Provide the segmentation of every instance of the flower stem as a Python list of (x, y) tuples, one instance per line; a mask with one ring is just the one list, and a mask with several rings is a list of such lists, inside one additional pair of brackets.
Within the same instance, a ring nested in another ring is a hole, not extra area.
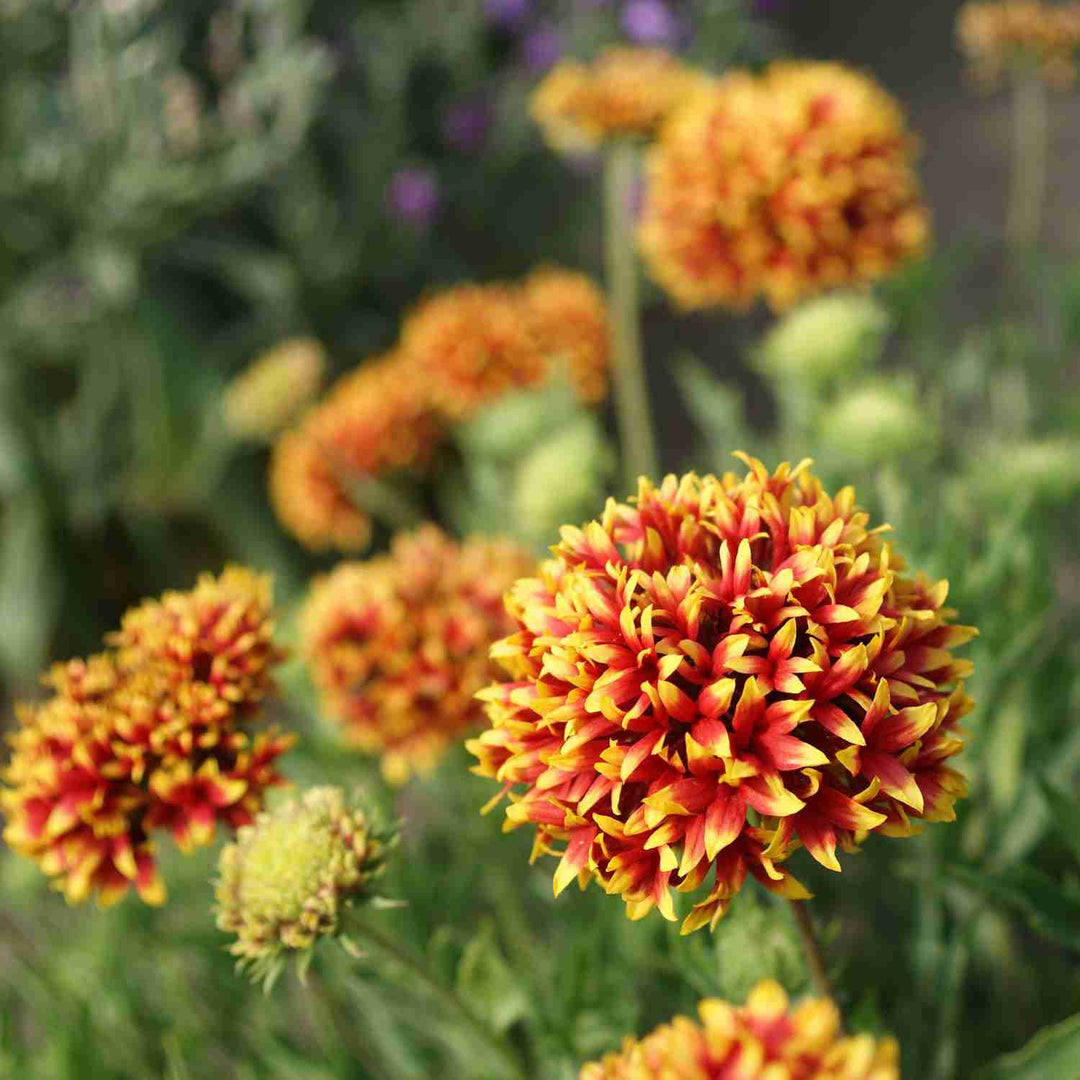
[(1045, 185), (1048, 133), (1047, 88), (1037, 71), (1025, 69), (1016, 72), (1012, 86), (1012, 106), (1013, 116), (1011, 181), (1006, 233), (1009, 244), (1017, 249), (1030, 247), (1039, 239), (1041, 208)]
[(507, 1069), (506, 1076), (519, 1080), (525, 1080), (525, 1075), (518, 1057), (508, 1044), (478, 1018), (464, 1003), (452, 989), (435, 978), (423, 965), (391, 939), (360, 920), (351, 920), (348, 929), (348, 937), (357, 940), (364, 940), (411, 974), (453, 1014), (465, 1023), (474, 1035), (499, 1057)]
[(637, 492), (637, 478), (642, 474), (658, 480), (658, 460), (649, 402), (649, 396), (641, 344), (638, 281), (632, 200), (637, 160), (636, 147), (631, 140), (620, 139), (613, 142), (607, 150), (604, 165), (604, 242), (608, 290), (614, 330), (614, 379), (619, 440), (626, 481), (630, 492)]
[(805, 901), (791, 900), (790, 904), (796, 924), (802, 937), (807, 965), (815, 989), (822, 995), (830, 999), (834, 999), (834, 992), (826, 971), (823, 954), (814, 930)]

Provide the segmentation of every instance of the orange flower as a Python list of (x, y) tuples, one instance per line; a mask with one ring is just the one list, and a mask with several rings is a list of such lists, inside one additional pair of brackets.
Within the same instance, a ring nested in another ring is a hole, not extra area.
[(126, 614), (121, 631), (111, 637), (118, 651), (56, 666), (44, 679), (55, 693), (44, 704), (19, 709), (20, 729), (11, 738), (14, 750), (1, 799), (8, 821), (3, 837), (16, 850), (33, 858), (72, 902), (82, 901), (96, 890), (101, 904), (115, 902), (133, 883), (146, 903), (161, 904), (165, 898), (149, 834), (166, 827), (183, 851), (212, 841), (219, 820), (232, 828), (249, 822), (261, 807), (266, 788), (281, 781), (273, 762), (293, 741), (271, 731), (251, 741), (248, 722), (262, 697), (272, 689), (270, 670), (282, 655), (272, 645), (271, 581), (245, 569), (231, 566), (217, 579), (205, 575), (190, 593), (171, 592)]
[(712, 305), (745, 306), (762, 293), (777, 310), (806, 295), (843, 284), (876, 280), (925, 247), (930, 230), (912, 166), (913, 143), (897, 103), (870, 78), (834, 63), (776, 63), (759, 78), (739, 73), (705, 88), (666, 124), (648, 159), (648, 187), (639, 239), (651, 273), (679, 304), (690, 309)]
[(383, 772), (391, 782), (402, 783), (412, 772), (428, 770), (459, 735), (482, 719), (474, 694), (496, 674), (487, 652), (492, 642), (511, 627), (502, 602), (503, 593), (531, 562), (518, 548), (503, 542), (475, 539), (458, 544), (430, 525), (396, 538), (390, 553), (363, 563), (344, 563), (314, 583), (301, 617), (302, 647), (328, 711), (343, 724), (348, 739), (361, 750), (381, 753)]
[(421, 467), (431, 456), (442, 432), (426, 399), (426, 389), (399, 354), (363, 366), (338, 381), (320, 404), (310, 411), (300, 425), (281, 436), (275, 444), (270, 467), (269, 486), (271, 503), (281, 523), (302, 543), (315, 550), (332, 547), (344, 550), (361, 550), (369, 544), (372, 520), (350, 495), (348, 481), (376, 478), (397, 470)]
[(828, 999), (808, 1000), (792, 1008), (780, 984), (764, 980), (752, 990), (744, 1006), (735, 1006), (718, 999), (704, 999), (697, 1008), (700, 1021), (678, 1016), (640, 1040), (627, 1038), (621, 1051), (583, 1066), (579, 1080), (701, 1080), (705, 1077), (726, 1077), (753, 1080), (899, 1080), (898, 1047), (891, 1037), (877, 1040), (868, 1035), (843, 1037), (838, 1009)]
[(659, 49), (624, 47), (605, 49), (591, 65), (569, 60), (556, 65), (534, 92), (530, 107), (531, 114), (540, 126), (548, 143), (557, 151), (574, 152), (591, 149), (602, 140), (623, 135), (649, 135), (670, 112), (708, 77)]
[(411, 366), (410, 380), (425, 388), (437, 410), (453, 421), (465, 419), (481, 406), (510, 389), (538, 384), (547, 374), (547, 358), (515, 288), (499, 285), (460, 285), (437, 294), (424, 302), (408, 317), (402, 327), (401, 347)]
[(1076, 78), (1075, 55), (1080, 45), (1080, 3), (1043, 4), (1035, 0), (998, 0), (994, 2), (971, 1), (960, 7), (956, 26), (958, 42), (970, 64), (972, 73), (979, 81), (993, 84), (1010, 64), (1033, 63), (1046, 81), (1059, 88), (1068, 88)]
[(849, 852), (871, 830), (899, 836), (914, 831), (911, 819), (948, 820), (965, 784), (944, 762), (964, 746), (958, 721), (972, 706), (958, 683), (972, 668), (950, 652), (976, 632), (949, 622), (955, 613), (943, 607), (947, 585), (900, 576), (902, 565), (857, 507), (851, 487), (830, 498), (803, 464), (793, 470), (783, 463), (771, 477), (760, 462), (746, 457), (747, 476), (668, 476), (659, 487), (642, 478), (635, 507), (609, 501), (602, 518), (579, 530), (565, 525), (554, 559), (541, 565), (539, 576), (516, 582), (506, 601), (519, 629), (492, 649), (512, 679), (481, 691), (492, 727), (466, 745), (480, 761), (473, 771), (498, 779), (511, 798), (505, 828), (531, 823), (537, 828), (534, 852), (561, 856), (553, 879), (556, 895), (577, 877), (583, 888), (591, 878), (624, 898), (631, 919), (657, 908), (668, 920), (676, 917), (671, 889), (694, 892), (712, 875), (707, 895), (685, 918), (683, 932), (718, 923), (749, 872), (780, 895), (803, 899), (809, 894), (780, 864), (800, 845), (824, 866), (838, 871), (837, 847)]
[(541, 348), (552, 364), (566, 364), (566, 372), (580, 399), (587, 404), (598, 404), (607, 396), (611, 349), (611, 328), (604, 294), (586, 275), (557, 268), (546, 268), (530, 274), (523, 286), (524, 304)]

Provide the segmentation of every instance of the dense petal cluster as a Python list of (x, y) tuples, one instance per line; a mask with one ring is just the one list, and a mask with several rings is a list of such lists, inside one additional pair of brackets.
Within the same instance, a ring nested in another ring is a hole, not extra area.
[(271, 460), (269, 486), (271, 502), (279, 519), (296, 538), (313, 549), (361, 550), (369, 543), (372, 523), (360, 500), (352, 496), (350, 487), (395, 471), (420, 468), (430, 459), (441, 435), (441, 425), (425, 390), (398, 354), (365, 365), (337, 382), (325, 398), (296, 426), (276, 441)]
[(398, 471), (421, 471), (433, 457), (448, 424), (465, 420), (503, 394), (564, 375), (585, 404), (598, 404), (607, 392), (611, 345), (608, 312), (601, 292), (586, 276), (552, 267), (535, 273), (523, 283), (469, 284), (446, 289), (423, 302), (404, 321), (397, 350), (385, 358), (365, 365), (339, 380), (301, 422), (278, 438), (272, 452), (269, 481), (270, 501), (279, 520), (300, 542), (313, 549), (363, 550), (370, 541), (372, 524), (368, 509), (387, 491), (373, 492), (372, 488)]
[(589, 150), (605, 139), (629, 135), (647, 135), (653, 132), (666, 116), (708, 77), (660, 49), (621, 47), (606, 49), (590, 64), (569, 60), (556, 65), (534, 92), (530, 108), (532, 117), (540, 126), (549, 145), (561, 152), (571, 153)]
[(579, 1080), (704, 1080), (708, 1077), (729, 1077), (733, 1080), (900, 1080), (898, 1047), (892, 1038), (875, 1039), (870, 1035), (842, 1036), (839, 1011), (830, 1000), (808, 1000), (792, 1007), (779, 983), (764, 980), (752, 990), (744, 1006), (736, 1006), (718, 999), (705, 999), (698, 1004), (699, 1020), (679, 1016), (639, 1040), (627, 1038), (621, 1051), (584, 1065)]
[(224, 417), (227, 428), (237, 438), (264, 439), (274, 435), (308, 406), (318, 393), (326, 361), (325, 351), (315, 339), (298, 338), (285, 341), (260, 356), (227, 386), (224, 401)]
[(979, 81), (994, 83), (1011, 64), (1028, 64), (1034, 66), (1049, 83), (1062, 88), (1070, 86), (1076, 78), (1075, 56), (1080, 46), (1080, 3), (1043, 3), (1036, 0), (970, 0), (960, 8), (957, 18), (957, 37), (961, 50), (968, 59), (973, 74)]
[(524, 316), (519, 291), (506, 285), (463, 285), (440, 292), (419, 306), (405, 321), (402, 328), (402, 349), (416, 369), (416, 379), (426, 386), (438, 410), (450, 419), (461, 420), (480, 406), (508, 390), (538, 384), (547, 373), (547, 359), (530, 320)]
[(607, 397), (612, 346), (611, 327), (605, 299), (600, 289), (586, 275), (556, 268), (545, 268), (530, 275), (523, 285), (523, 297), (527, 317), (549, 363), (561, 366), (581, 401), (587, 404), (598, 404)]
[(959, 722), (972, 706), (960, 683), (972, 666), (950, 652), (976, 632), (951, 623), (954, 612), (944, 606), (948, 584), (909, 576), (847, 487), (831, 498), (805, 467), (780, 466), (771, 476), (757, 460), (746, 457), (747, 475), (667, 477), (658, 487), (642, 477), (635, 506), (609, 501), (601, 518), (580, 529), (565, 526), (554, 556), (506, 596), (518, 630), (491, 650), (511, 677), (480, 692), (492, 726), (468, 744), (480, 774), (496, 778), (510, 797), (505, 826), (535, 825), (534, 854), (557, 854), (554, 891), (593, 879), (625, 900), (631, 919), (655, 909), (675, 919), (672, 891), (709, 890), (684, 921), (683, 932), (717, 924), (749, 872), (770, 889), (793, 899), (808, 895), (782, 864), (801, 845), (825, 867), (838, 871), (837, 848), (851, 852), (866, 834), (907, 835), (919, 828), (913, 819), (950, 821), (965, 780), (944, 763), (964, 747)]
[(156, 869), (151, 833), (166, 828), (184, 852), (211, 842), (218, 822), (234, 828), (253, 820), (268, 787), (281, 782), (274, 761), (293, 741), (271, 730), (254, 736), (250, 727), (261, 700), (272, 687), (271, 670), (281, 657), (271, 640), (273, 630), (270, 578), (233, 566), (217, 578), (207, 575), (189, 592), (170, 592), (127, 613), (109, 653), (57, 665), (44, 677), (54, 694), (45, 703), (19, 709), (20, 728), (11, 738), (14, 750), (1, 800), (8, 823), (3, 837), (14, 849), (34, 859), (73, 903), (96, 891), (102, 904), (120, 899), (133, 883), (146, 903), (163, 903), (166, 893)]
[(230, 948), (240, 967), (249, 967), (254, 978), (272, 980), (288, 954), (309, 951), (318, 938), (340, 934), (342, 909), (370, 898), (373, 882), (382, 871), (394, 836), (374, 828), (363, 810), (350, 804), (340, 788), (316, 787), (268, 812), (259, 813), (254, 822), (239, 829), (236, 840), (221, 851), (215, 894), (218, 927), (238, 936)]
[(762, 294), (775, 309), (827, 288), (876, 280), (924, 249), (930, 232), (913, 165), (914, 143), (897, 102), (869, 77), (833, 63), (779, 62), (759, 77), (737, 72), (704, 88), (669, 120), (649, 154), (647, 190), (640, 232), (641, 248), (651, 273), (682, 307), (745, 306)]
[(347, 738), (361, 750), (380, 753), (383, 772), (391, 782), (401, 783), (413, 772), (430, 768), (450, 744), (481, 720), (481, 709), (473, 696), (498, 673), (487, 654), (493, 641), (513, 628), (501, 602), (504, 593), (532, 564), (524, 552), (509, 543), (475, 538), (458, 544), (432, 525), (396, 537), (390, 553), (364, 562), (345, 562), (314, 582), (300, 620), (303, 653), (310, 665), (327, 712), (342, 724)]

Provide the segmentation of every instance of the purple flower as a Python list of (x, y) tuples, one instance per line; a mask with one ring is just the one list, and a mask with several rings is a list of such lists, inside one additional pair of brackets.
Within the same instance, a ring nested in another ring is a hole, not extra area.
[(515, 29), (519, 27), (529, 14), (532, 6), (532, 0), (485, 0), (484, 11), (487, 18), (490, 22), (508, 29)]
[(629, 0), (622, 13), (622, 25), (625, 32), (630, 39), (640, 44), (657, 45), (672, 45), (679, 36), (679, 25), (673, 13), (662, 0)]
[(440, 191), (437, 176), (432, 170), (421, 168), (403, 168), (392, 175), (388, 189), (388, 200), (391, 212), (397, 219), (418, 229), (425, 230), (433, 224), (440, 202)]
[(441, 119), (440, 130), (443, 141), (452, 148), (463, 153), (472, 153), (482, 149), (492, 118), (492, 110), (490, 102), (482, 97), (450, 104), (445, 109)]
[(550, 26), (538, 26), (530, 31), (525, 37), (522, 43), (522, 54), (525, 62), (529, 69), (536, 73), (544, 72), (554, 64), (562, 54), (563, 50), (562, 38), (556, 29)]

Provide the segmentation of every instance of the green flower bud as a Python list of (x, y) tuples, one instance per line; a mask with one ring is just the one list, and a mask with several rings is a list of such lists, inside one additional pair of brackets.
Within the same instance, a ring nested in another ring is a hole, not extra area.
[(890, 319), (885, 308), (869, 294), (835, 293), (811, 300), (794, 309), (774, 325), (761, 342), (756, 357), (757, 365), (765, 374), (778, 379), (826, 383), (872, 364), (879, 357)]
[(934, 443), (936, 434), (932, 422), (918, 403), (912, 386), (902, 380), (877, 380), (850, 387), (842, 397), (824, 411), (820, 420), (820, 433), (823, 446), (834, 456), (846, 462), (874, 465), (886, 463)]
[(302, 973), (310, 959), (310, 951), (319, 937), (339, 935), (342, 909), (355, 903), (375, 900), (370, 886), (384, 866), (385, 855), (394, 837), (373, 830), (363, 810), (349, 805), (342, 790), (332, 787), (316, 787), (268, 812), (259, 814), (253, 824), (240, 828), (236, 841), (222, 849), (215, 893), (218, 928), (235, 933), (238, 939), (230, 948), (241, 969), (248, 967), (253, 978), (263, 980), (268, 990), (291, 954), (295, 954)]

